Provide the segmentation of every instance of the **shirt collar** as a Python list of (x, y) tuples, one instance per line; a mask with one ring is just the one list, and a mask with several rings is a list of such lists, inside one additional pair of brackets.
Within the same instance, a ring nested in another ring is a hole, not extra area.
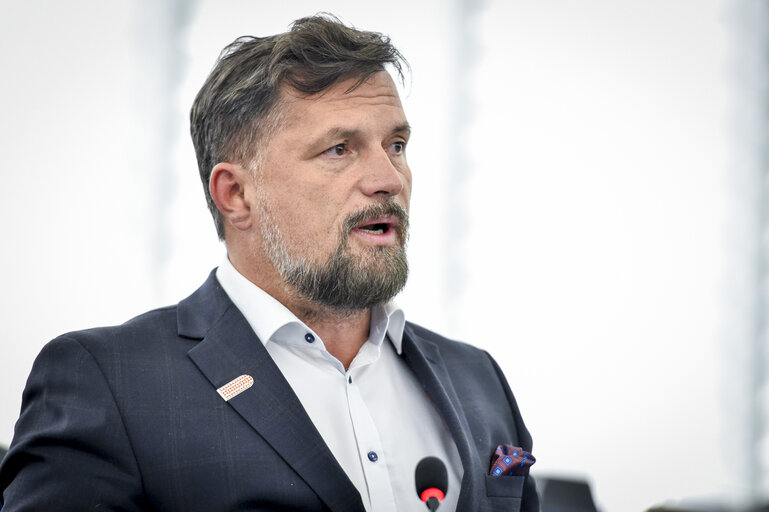
[[(216, 271), (217, 279), (226, 293), (244, 316), (261, 342), (265, 344), (272, 340), (276, 332), (287, 325), (296, 324), (311, 332), (311, 330), (288, 309), (276, 299), (250, 281), (236, 270), (226, 256)], [(405, 323), (405, 316), (401, 308), (392, 302), (372, 307), (369, 341), (377, 346), (381, 345), (386, 333), (399, 355), (402, 351), (402, 342)]]

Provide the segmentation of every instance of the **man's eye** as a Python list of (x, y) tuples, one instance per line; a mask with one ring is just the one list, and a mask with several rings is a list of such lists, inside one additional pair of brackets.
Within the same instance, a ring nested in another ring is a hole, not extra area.
[(341, 143), (343, 144), (339, 144), (332, 146), (323, 153), (331, 156), (343, 156), (347, 151), (347, 144)]
[(406, 143), (402, 141), (392, 143), (391, 147), (394, 153), (397, 154), (401, 154), (405, 151)]

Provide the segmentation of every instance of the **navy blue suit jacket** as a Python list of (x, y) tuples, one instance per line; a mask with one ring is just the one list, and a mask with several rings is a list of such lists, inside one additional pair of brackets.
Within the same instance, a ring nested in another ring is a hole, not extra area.
[[(238, 309), (234, 306), (212, 273), (202, 287), (176, 306), (151, 311), (120, 326), (87, 330), (64, 335), (47, 344), (37, 358), (27, 384), (12, 446), (0, 469), (0, 486), (4, 500), (3, 512), (54, 510), (80, 512), (93, 510), (126, 511), (313, 511), (364, 512), (360, 496), (331, 453), (292, 390)], [(464, 469), (458, 511), (536, 511), (538, 503), (533, 480), (527, 477), (488, 477), (490, 459), (497, 444), (510, 443), (531, 450), (531, 438), (523, 423), (514, 398), (498, 366), (486, 352), (441, 337), (416, 325), (406, 324), (402, 354), (438, 408), (457, 445)], [(225, 403), (215, 390), (243, 374), (252, 375), (255, 385)]]

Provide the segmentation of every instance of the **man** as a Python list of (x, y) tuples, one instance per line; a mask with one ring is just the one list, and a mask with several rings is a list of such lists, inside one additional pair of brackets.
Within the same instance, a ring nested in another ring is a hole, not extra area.
[(488, 475), (496, 447), (509, 444), (530, 451), (531, 441), (509, 388), (496, 363), (485, 353), (405, 322), (403, 312), (388, 301), (404, 287), (407, 274), (405, 248), (411, 179), (405, 152), (411, 131), (386, 64), (401, 72), (402, 57), (383, 35), (350, 29), (329, 16), (298, 19), (289, 32), (266, 38), (242, 38), (226, 48), (196, 99), (191, 112), (192, 133), (207, 200), (228, 257), (193, 295), (175, 306), (149, 312), (122, 325), (66, 334), (47, 344), (36, 361), (25, 390), (14, 440), (0, 471), (5, 512), (27, 510), (221, 511), (238, 510), (424, 511), (414, 483), (415, 466), (426, 456), (438, 457), (446, 464), (448, 486), (441, 510), (538, 510), (534, 482), (527, 476)]

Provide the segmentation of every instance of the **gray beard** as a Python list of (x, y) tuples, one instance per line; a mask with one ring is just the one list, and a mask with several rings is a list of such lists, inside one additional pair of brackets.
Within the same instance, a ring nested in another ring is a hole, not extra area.
[[(402, 290), (406, 283), (408, 275), (408, 264), (405, 250), (408, 227), (408, 216), (404, 209), (394, 200), (357, 211), (346, 219), (341, 229), (339, 243), (328, 261), (320, 264), (309, 262), (290, 253), (280, 230), (273, 221), (271, 213), (264, 207), (265, 219), (262, 226), (263, 249), (286, 283), (292, 287), (303, 297), (313, 302), (333, 309), (342, 314), (352, 314), (390, 300)], [(398, 245), (388, 247), (368, 247), (362, 255), (348, 254), (349, 235), (353, 228), (367, 220), (372, 220), (385, 215), (395, 215), (400, 221), (397, 228)]]

